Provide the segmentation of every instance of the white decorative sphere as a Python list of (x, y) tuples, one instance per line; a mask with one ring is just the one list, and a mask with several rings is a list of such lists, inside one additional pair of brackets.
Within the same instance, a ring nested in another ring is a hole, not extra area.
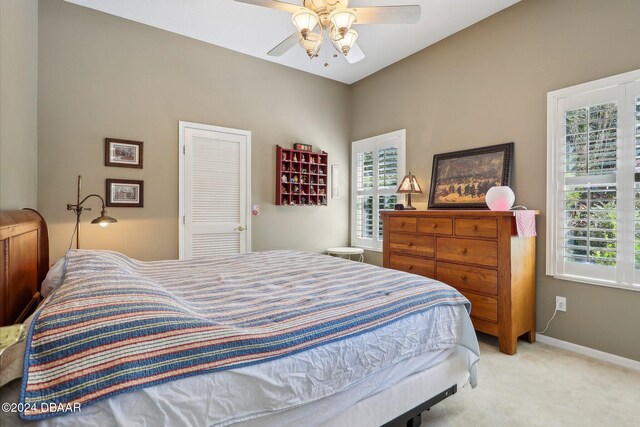
[(508, 211), (512, 207), (515, 200), (515, 195), (511, 189), (507, 186), (494, 186), (487, 191), (485, 200), (488, 207), (493, 211)]

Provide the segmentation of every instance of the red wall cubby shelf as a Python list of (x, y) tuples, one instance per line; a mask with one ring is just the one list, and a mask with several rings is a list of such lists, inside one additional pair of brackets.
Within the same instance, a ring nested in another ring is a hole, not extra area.
[(276, 205), (305, 206), (326, 206), (328, 189), (328, 155), (325, 151), (318, 153), (284, 148), (277, 145), (276, 150)]

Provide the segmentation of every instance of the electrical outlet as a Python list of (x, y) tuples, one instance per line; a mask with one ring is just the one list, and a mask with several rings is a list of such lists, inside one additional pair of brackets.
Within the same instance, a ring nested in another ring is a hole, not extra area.
[(567, 307), (566, 302), (566, 297), (558, 296), (556, 296), (556, 308), (559, 312), (560, 311), (566, 312)]

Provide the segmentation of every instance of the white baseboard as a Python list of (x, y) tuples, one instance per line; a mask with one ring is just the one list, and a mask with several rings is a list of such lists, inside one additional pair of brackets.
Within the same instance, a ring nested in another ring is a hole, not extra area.
[(601, 351), (591, 348), (579, 345), (540, 334), (536, 334), (536, 340), (541, 343), (575, 353), (632, 370), (640, 372), (640, 361), (633, 360)]

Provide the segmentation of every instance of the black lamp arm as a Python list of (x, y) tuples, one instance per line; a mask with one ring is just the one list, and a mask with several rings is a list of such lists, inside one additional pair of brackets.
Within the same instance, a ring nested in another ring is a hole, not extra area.
[(73, 210), (77, 212), (83, 210), (90, 210), (90, 208), (83, 208), (82, 206), (86, 200), (92, 197), (97, 197), (100, 199), (101, 203), (101, 207), (102, 211), (105, 211), (105, 202), (101, 195), (95, 194), (90, 194), (83, 199), (79, 203), (75, 205), (71, 204), (67, 204), (67, 210)]

